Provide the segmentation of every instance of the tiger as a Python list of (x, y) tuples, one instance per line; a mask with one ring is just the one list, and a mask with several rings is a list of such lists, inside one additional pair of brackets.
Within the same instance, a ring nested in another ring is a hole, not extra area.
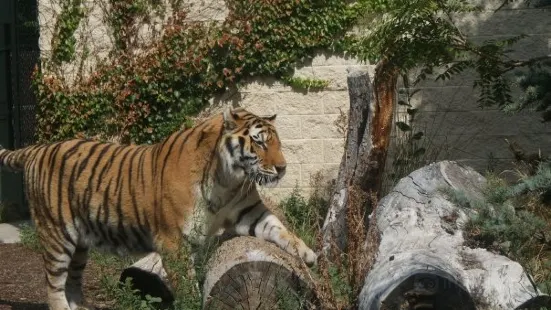
[[(124, 144), (86, 139), (73, 139), (49, 143), (38, 143), (15, 150), (0, 149), (0, 167), (23, 172), (25, 191), (32, 219), (41, 245), (45, 273), (48, 305), (51, 310), (89, 309), (82, 292), (82, 277), (91, 247), (106, 247), (117, 253), (176, 253), (187, 239), (200, 242), (222, 230), (241, 236), (253, 236), (275, 244), (309, 266), (316, 265), (317, 254), (289, 229), (281, 221), (263, 202), (256, 186), (272, 186), (281, 180), (286, 171), (286, 161), (282, 152), (282, 145), (275, 127), (276, 114), (271, 116), (259, 116), (241, 108), (230, 107), (193, 127), (180, 129), (156, 144)], [(203, 214), (204, 224), (198, 226), (196, 214)]]

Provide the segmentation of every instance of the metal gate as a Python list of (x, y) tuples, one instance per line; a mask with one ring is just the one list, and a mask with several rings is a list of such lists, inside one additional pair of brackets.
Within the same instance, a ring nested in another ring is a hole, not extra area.
[[(38, 27), (37, 0), (2, 0), (0, 12), (0, 145), (12, 149), (25, 146), (33, 142), (35, 123), (35, 110), (36, 102), (31, 87), (31, 74), (38, 61), (40, 53), (38, 46), (39, 29)], [(17, 205), (18, 209), (25, 208), (22, 178), (21, 174), (2, 171), (0, 175), (0, 203), (7, 205)]]

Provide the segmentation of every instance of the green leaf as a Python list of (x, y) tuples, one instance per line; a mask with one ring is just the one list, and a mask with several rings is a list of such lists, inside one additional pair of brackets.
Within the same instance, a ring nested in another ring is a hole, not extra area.
[(422, 147), (418, 149), (413, 153), (412, 157), (413, 156), (414, 157), (418, 157), (423, 155), (424, 153), (425, 155), (426, 149)]
[(407, 108), (407, 111), (406, 109), (408, 115), (414, 116), (417, 112), (418, 109), (414, 108)]
[(411, 138), (411, 139), (416, 140), (420, 140), (424, 135), (424, 133), (422, 132), (418, 132), (414, 134)]
[(398, 105), (407, 106), (411, 106), (410, 104), (402, 100), (399, 100), (398, 103)]
[(396, 126), (401, 130), (405, 132), (407, 131), (411, 131), (412, 129), (409, 125), (404, 122), (398, 121), (400, 122), (396, 122)]

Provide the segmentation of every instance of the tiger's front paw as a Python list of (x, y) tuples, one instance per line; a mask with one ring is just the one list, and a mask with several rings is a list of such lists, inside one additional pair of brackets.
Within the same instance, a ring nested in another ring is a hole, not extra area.
[(306, 263), (306, 265), (310, 267), (314, 266), (317, 262), (318, 257), (317, 256), (313, 250), (312, 250), (304, 244), (304, 249), (301, 250), (303, 251), (299, 251), (301, 259)]
[(297, 256), (306, 263), (307, 266), (311, 267), (317, 263), (317, 256), (302, 240), (297, 238), (287, 246), (286, 251), (291, 254)]

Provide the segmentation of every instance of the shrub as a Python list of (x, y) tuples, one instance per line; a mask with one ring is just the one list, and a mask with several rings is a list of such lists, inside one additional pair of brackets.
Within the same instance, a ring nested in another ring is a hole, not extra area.
[(205, 106), (212, 97), (252, 76), (273, 76), (299, 88), (322, 88), (328, 84), (322, 81), (292, 77), (295, 66), (319, 49), (342, 52), (354, 50), (354, 41), (346, 33), (353, 24), (357, 15), (355, 8), (343, 0), (311, 1), (295, 1), (231, 0), (225, 1), (229, 11), (228, 17), (221, 23), (192, 22), (186, 18), (186, 12), (174, 3), (174, 14), (164, 23), (159, 40), (137, 46), (138, 26), (147, 19), (144, 14), (161, 10), (157, 1), (122, 1), (120, 5), (112, 1), (107, 20), (115, 36), (115, 45), (109, 56), (96, 66), (89, 77), (80, 72), (74, 85), (66, 81), (61, 70), (63, 64), (70, 61), (77, 63), (86, 59), (74, 59), (73, 42), (74, 24), (83, 18), (80, 1), (69, 1), (63, 8), (59, 23), (71, 26), (60, 29), (55, 40), (66, 40), (55, 46), (65, 49), (56, 53), (55, 61), (44, 60), (44, 68), (35, 72), (34, 83), (39, 106), (38, 137), (40, 141), (51, 141), (80, 136), (107, 139), (114, 136), (125, 142), (150, 143), (159, 141), (177, 129)]
[(503, 180), (491, 174), (487, 178), (487, 185), (482, 199), (469, 199), (463, 192), (452, 190), (446, 192), (451, 201), (462, 207), (467, 211), (469, 217), (464, 227), (466, 245), (473, 247), (482, 247), (503, 254), (520, 263), (533, 275), (535, 283), (546, 293), (551, 293), (551, 249), (548, 245), (551, 238), (551, 205), (544, 198), (551, 185), (551, 175), (548, 170), (550, 162), (542, 162), (535, 175), (526, 177), (515, 184), (509, 185)]

